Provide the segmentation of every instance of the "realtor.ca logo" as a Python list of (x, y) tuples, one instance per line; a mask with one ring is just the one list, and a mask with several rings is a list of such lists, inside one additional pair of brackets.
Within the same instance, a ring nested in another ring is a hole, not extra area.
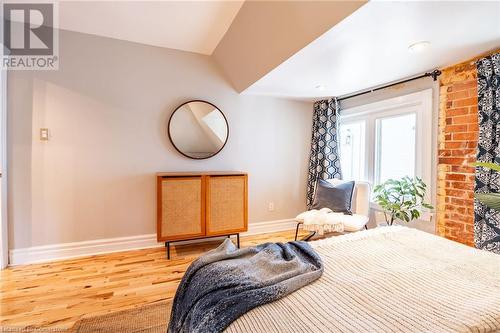
[(58, 69), (58, 43), (57, 16), (57, 4), (53, 2), (38, 2), (30, 3), (17, 1), (15, 2), (2, 2), (2, 16), (3, 20), (2, 25), (2, 68), (12, 70), (51, 70)]

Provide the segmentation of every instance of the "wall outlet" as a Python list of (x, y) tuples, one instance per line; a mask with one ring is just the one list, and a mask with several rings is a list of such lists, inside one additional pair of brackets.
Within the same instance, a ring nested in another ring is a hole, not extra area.
[(49, 141), (49, 134), (50, 136), (49, 130), (48, 128), (40, 128), (40, 141)]
[(268, 207), (268, 211), (272, 212), (273, 210), (274, 212), (275, 208), (274, 202), (269, 202)]

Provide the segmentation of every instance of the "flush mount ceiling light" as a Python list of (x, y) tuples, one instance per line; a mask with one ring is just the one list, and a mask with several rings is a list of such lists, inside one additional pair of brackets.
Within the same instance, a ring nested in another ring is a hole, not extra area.
[(410, 45), (409, 46), (408, 48), (410, 52), (418, 53), (422, 52), (429, 47), (430, 43), (429, 41), (419, 41), (421, 42), (417, 42)]
[(319, 86), (318, 84), (315, 88), (321, 91), (322, 91), (326, 90), (326, 86), (321, 84)]

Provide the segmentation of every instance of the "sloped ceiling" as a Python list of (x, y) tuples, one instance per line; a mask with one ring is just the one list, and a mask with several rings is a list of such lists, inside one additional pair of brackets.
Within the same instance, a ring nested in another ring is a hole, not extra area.
[(365, 4), (365, 1), (246, 1), (240, 10), (229, 29), (215, 50), (213, 56), (224, 71), (233, 84), (237, 91), (241, 92), (247, 88), (270, 71), (307, 45)]
[(150, 45), (187, 51), (210, 55), (226, 32), (243, 4), (243, 0), (234, 0), (230, 1), (63, 1), (59, 2), (59, 27), (62, 29), (113, 38)]

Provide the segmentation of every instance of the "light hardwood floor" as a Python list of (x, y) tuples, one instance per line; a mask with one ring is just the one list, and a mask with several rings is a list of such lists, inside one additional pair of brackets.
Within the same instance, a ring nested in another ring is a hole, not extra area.
[[(173, 298), (178, 284), (189, 264), (200, 254), (217, 246), (221, 241), (212, 241), (193, 245), (172, 246), (172, 260), (166, 260), (164, 247), (115, 253), (54, 262), (13, 267), (0, 271), (0, 330), (15, 327), (39, 327), (55, 329), (70, 329), (82, 316), (94, 316), (135, 307), (150, 303)], [(293, 240), (294, 230), (275, 233), (244, 237), (240, 241), (243, 247), (270, 241), (275, 242), (284, 242)]]

